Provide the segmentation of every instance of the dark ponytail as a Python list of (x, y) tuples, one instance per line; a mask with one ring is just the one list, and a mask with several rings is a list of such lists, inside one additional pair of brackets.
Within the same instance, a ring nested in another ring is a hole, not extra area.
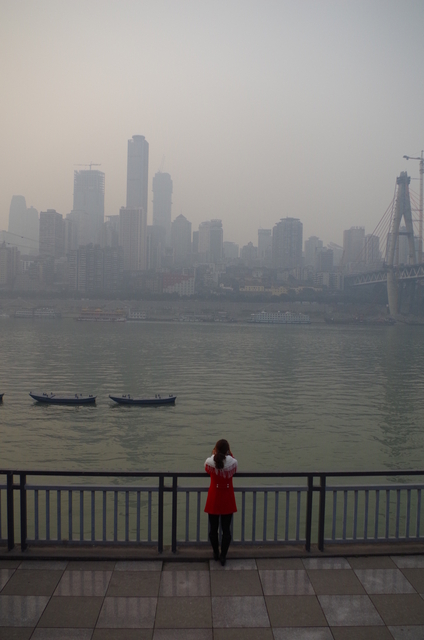
[(223, 469), (224, 465), (224, 461), (226, 457), (229, 452), (230, 448), (228, 441), (223, 438), (216, 443), (215, 448), (215, 453), (214, 457), (215, 465), (217, 469)]

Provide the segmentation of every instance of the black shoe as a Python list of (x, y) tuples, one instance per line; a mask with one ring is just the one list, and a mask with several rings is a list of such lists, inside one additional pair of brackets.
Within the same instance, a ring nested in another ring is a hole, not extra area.
[(225, 566), (226, 562), (226, 556), (225, 556), (221, 554), (219, 558), (222, 566)]

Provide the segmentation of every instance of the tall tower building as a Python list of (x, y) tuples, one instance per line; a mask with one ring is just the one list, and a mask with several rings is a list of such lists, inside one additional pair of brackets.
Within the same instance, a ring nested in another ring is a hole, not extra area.
[(64, 221), (62, 215), (53, 210), (50, 209), (45, 212), (40, 212), (40, 255), (45, 256), (49, 256), (55, 258), (59, 258), (65, 256), (65, 232)]
[(317, 263), (316, 256), (319, 251), (323, 248), (323, 241), (319, 239), (319, 238), (315, 236), (311, 236), (307, 241), (306, 239), (304, 244), (305, 250), (305, 266), (312, 266), (315, 268)]
[(144, 271), (147, 267), (147, 224), (145, 211), (141, 208), (126, 208), (122, 207), (120, 210), (119, 231), (119, 239), (120, 245), (123, 249), (123, 271)]
[(78, 223), (78, 241), (79, 245), (92, 244), (100, 244), (102, 226), (104, 221), (104, 191), (105, 177), (104, 173), (96, 170), (82, 170), (74, 172), (74, 181), (73, 210), (69, 217)]
[(144, 136), (139, 135), (135, 135), (128, 142), (127, 179), (127, 190), (126, 205), (127, 209), (136, 209), (143, 208), (147, 219), (148, 195), (148, 172), (149, 150), (149, 145)]
[(170, 174), (158, 171), (155, 175), (152, 182), (153, 192), (153, 225), (163, 227), (166, 233), (165, 240), (167, 246), (171, 246), (171, 217), (172, 201), (173, 183)]
[(174, 251), (174, 261), (177, 266), (185, 266), (190, 264), (191, 254), (191, 234), (192, 224), (181, 214), (172, 222), (171, 231), (171, 245)]
[(303, 226), (299, 219), (286, 217), (282, 219), (273, 227), (272, 244), (272, 260), (274, 268), (289, 269), (296, 268), (302, 266)]
[(19, 236), (23, 234), (25, 215), (27, 210), (25, 197), (20, 195), (13, 195), (11, 201), (9, 212), (9, 218), (8, 231)]
[(198, 252), (202, 262), (218, 263), (223, 260), (223, 234), (222, 221), (215, 218), (214, 220), (202, 222), (199, 226), (198, 239)]
[(343, 245), (344, 253), (343, 262), (345, 266), (350, 265), (354, 268), (364, 263), (364, 251), (365, 231), (364, 227), (351, 227), (351, 228), (343, 232)]

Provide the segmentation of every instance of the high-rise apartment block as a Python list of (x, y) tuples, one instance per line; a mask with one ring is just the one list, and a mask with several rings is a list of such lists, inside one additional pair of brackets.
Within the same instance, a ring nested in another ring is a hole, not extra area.
[(178, 266), (185, 266), (189, 264), (191, 259), (191, 240), (192, 224), (181, 214), (172, 222), (171, 229), (171, 245), (174, 252), (174, 263)]
[(153, 192), (153, 225), (163, 227), (166, 233), (165, 240), (167, 246), (171, 246), (171, 217), (172, 201), (173, 183), (170, 174), (158, 171), (155, 175), (152, 182)]
[(37, 255), (39, 251), (39, 222), (38, 211), (33, 207), (27, 208), (26, 205), (25, 197), (20, 195), (16, 195), (12, 197), (9, 211), (8, 238), (8, 242), (12, 245), (16, 246), (22, 254), (31, 255)]
[(273, 228), (272, 243), (272, 262), (274, 267), (280, 269), (293, 269), (302, 266), (303, 226), (299, 219), (287, 217), (280, 220)]
[(0, 246), (0, 287), (8, 287), (12, 286), (19, 271), (20, 255), (19, 250), (15, 247), (8, 246), (4, 241)]
[(258, 229), (258, 258), (262, 266), (270, 266), (272, 257), (272, 229)]
[(65, 254), (65, 228), (63, 216), (54, 210), (50, 209), (45, 212), (40, 212), (40, 256), (49, 256), (55, 258), (62, 258)]
[(227, 263), (238, 260), (239, 255), (239, 245), (233, 242), (227, 241), (223, 241), (223, 251), (224, 259)]
[(199, 225), (198, 248), (199, 259), (203, 262), (212, 263), (220, 263), (223, 259), (223, 234), (222, 221), (215, 219), (213, 220), (204, 222)]
[(351, 268), (355, 268), (355, 265), (358, 266), (364, 262), (364, 249), (365, 231), (364, 227), (351, 227), (350, 229), (343, 232), (343, 251), (344, 249), (343, 263), (345, 266), (350, 265)]
[(89, 169), (74, 172), (73, 210), (69, 216), (78, 226), (78, 245), (99, 244), (101, 239), (102, 226), (104, 221), (104, 194), (105, 176), (103, 172)]
[(126, 209), (143, 209), (147, 221), (148, 197), (148, 173), (149, 151), (149, 145), (144, 136), (140, 135), (135, 135), (128, 142), (127, 173), (127, 186)]
[(147, 227), (146, 214), (144, 208), (126, 208), (122, 207), (120, 210), (119, 231), (119, 239), (120, 245), (123, 249), (123, 265), (124, 271), (144, 271), (147, 267)]
[(323, 241), (319, 239), (319, 238), (315, 236), (311, 236), (307, 241), (306, 239), (304, 244), (305, 250), (305, 259), (304, 264), (306, 267), (311, 266), (316, 267), (316, 256), (317, 252), (323, 248)]

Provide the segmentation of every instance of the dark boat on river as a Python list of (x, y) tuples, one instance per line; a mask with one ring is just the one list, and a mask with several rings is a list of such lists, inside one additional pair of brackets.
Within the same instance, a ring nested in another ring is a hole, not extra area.
[(109, 395), (110, 399), (119, 404), (130, 405), (154, 406), (175, 404), (176, 396), (171, 394), (167, 396), (162, 396), (158, 394), (153, 397), (137, 398), (131, 397), (130, 394), (119, 396), (115, 396)]
[(31, 397), (38, 402), (42, 403), (49, 404), (72, 405), (95, 404), (96, 396), (91, 395), (85, 396), (81, 394), (65, 395), (60, 395), (43, 393), (29, 392)]

